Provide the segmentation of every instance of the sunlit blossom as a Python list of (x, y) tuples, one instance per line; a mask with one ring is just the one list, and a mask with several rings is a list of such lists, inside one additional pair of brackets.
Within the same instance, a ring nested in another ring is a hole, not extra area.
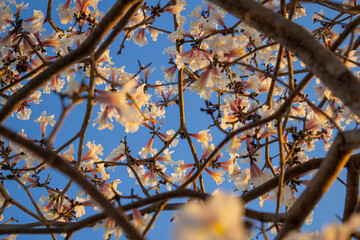
[(34, 10), (34, 15), (24, 21), (25, 22), (22, 26), (24, 30), (30, 33), (35, 33), (40, 32), (46, 30), (42, 28), (42, 26), (44, 19), (44, 13), (38, 10)]
[(87, 142), (86, 146), (87, 146), (89, 150), (83, 155), (82, 160), (82, 161), (97, 160), (99, 159), (99, 157), (98, 155), (102, 156), (103, 154), (103, 148), (101, 144), (96, 145), (94, 140), (91, 144), (91, 142)]
[(198, 142), (202, 143), (202, 145), (206, 148), (208, 146), (209, 142), (213, 141), (212, 140), (212, 137), (210, 133), (209, 132), (208, 134), (209, 130), (203, 130), (198, 133), (190, 133), (189, 135), (197, 139), (198, 141)]
[(148, 44), (147, 39), (145, 35), (145, 29), (139, 29), (137, 33), (133, 35), (133, 37), (132, 38), (135, 44), (141, 47), (147, 44)]
[(152, 156), (157, 153), (157, 149), (153, 148), (155, 149), (152, 148), (154, 137), (151, 137), (149, 141), (148, 142), (145, 147), (143, 147), (139, 153), (140, 154), (142, 158), (144, 158), (148, 155), (150, 154)]
[(216, 172), (207, 168), (204, 170), (213, 178), (217, 185), (221, 184), (225, 179), (226, 178), (222, 177), (225, 173), (226, 172), (220, 169), (219, 168)]
[(39, 118), (34, 120), (34, 122), (40, 123), (41, 132), (43, 139), (45, 136), (45, 130), (47, 125), (49, 124), (53, 127), (56, 121), (54, 119), (54, 115), (48, 116), (46, 116), (46, 111), (43, 111), (43, 112)]

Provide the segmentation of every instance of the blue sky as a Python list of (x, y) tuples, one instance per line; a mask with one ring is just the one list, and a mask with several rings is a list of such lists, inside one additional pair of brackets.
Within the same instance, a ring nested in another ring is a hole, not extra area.
[[(141, 48), (135, 45), (130, 41), (126, 42), (126, 46), (121, 55), (115, 55), (124, 35), (123, 32), (110, 49), (112, 53), (112, 60), (117, 67), (126, 66), (125, 70), (130, 73), (135, 73), (138, 69), (138, 59), (144, 65), (152, 62), (151, 68), (155, 67), (154, 72), (150, 74), (149, 80), (153, 83), (157, 80), (164, 80), (161, 65), (168, 66), (168, 56), (162, 53), (164, 48), (172, 45), (166, 38), (166, 34), (160, 34), (157, 42), (152, 42), (148, 33), (147, 37), (149, 44)], [(104, 148), (104, 158), (121, 142), (125, 135), (135, 155), (146, 143), (150, 137), (148, 129), (142, 128), (135, 134), (126, 134), (122, 126), (115, 126), (113, 132), (107, 129), (100, 131), (93, 127), (91, 122), (87, 132), (85, 142), (95, 140), (97, 144), (101, 143)], [(336, 216), (342, 216), (345, 194), (345, 187), (337, 180), (315, 209), (314, 223), (309, 226), (303, 226), (305, 230), (313, 231), (320, 230), (324, 223), (336, 221)], [(28, 136), (41, 139), (39, 124), (32, 121), (40, 115), (45, 109), (49, 115), (54, 114), (56, 120), (60, 112), (60, 103), (56, 94), (42, 95), (44, 104), (32, 106), (32, 120), (26, 121), (19, 120), (15, 117), (8, 119), (5, 124), (15, 130), (25, 129)], [(199, 110), (205, 107), (204, 100), (198, 98), (197, 94), (185, 91), (185, 100), (186, 122), (190, 133), (195, 133), (207, 128), (212, 123), (210, 117)], [(79, 128), (85, 108), (84, 104), (75, 107), (64, 124), (61, 133), (56, 137), (55, 148), (60, 146), (71, 137)], [(171, 231), (173, 224), (169, 222), (173, 215), (167, 212), (163, 212), (148, 235), (148, 239), (155, 239), (160, 240), (171, 239)], [(138, 186), (134, 184), (134, 179), (129, 178), (125, 169), (117, 167), (113, 174), (123, 182), (118, 186), (118, 190), (127, 195), (133, 187), (141, 195)], [(172, 129), (176, 131), (179, 124), (177, 106), (167, 109), (166, 117), (162, 129)], [(191, 159), (191, 151), (183, 139), (172, 156), (173, 160)], [(73, 239), (102, 239), (103, 230), (93, 231), (91, 228), (74, 234)], [(257, 200), (246, 207), (260, 211), (274, 211), (275, 202), (266, 201), (264, 207), (260, 208)], [(66, 184), (67, 180), (61, 174), (54, 172), (52, 176), (54, 186), (58, 185), (61, 190)], [(23, 10), (23, 14), (31, 14), (34, 8), (45, 11), (46, 6), (41, 4), (39, 0), (29, 2), (29, 10)], [(168, 30), (172, 30), (173, 26), (168, 24), (172, 17), (168, 13), (168, 17), (161, 17), (155, 26), (162, 27)], [(219, 187), (204, 173), (205, 188), (209, 194)], [(17, 184), (10, 184), (9, 191), (19, 200), (25, 196), (23, 190), (18, 190)], [(12, 206), (10, 213), (25, 221), (34, 221)], [(212, 128), (213, 141), (215, 145), (224, 138), (224, 134)], [(308, 16), (302, 20), (312, 29), (311, 9), (305, 8)], [(99, 8), (105, 12), (115, 1), (104, 1), (99, 4)], [(187, 15), (194, 6), (201, 3), (201, 1), (188, 1), (187, 9), (183, 15)], [(228, 191), (234, 191), (234, 185), (226, 180), (220, 187)], [(309, 155), (316, 157), (325, 157), (325, 152), (320, 147)], [(96, 105), (94, 109), (92, 120), (96, 117), (100, 106)], [(34, 196), (37, 200), (43, 192), (35, 190)], [(23, 235), (17, 239), (31, 239), (35, 236)], [(200, 144), (194, 143), (198, 153), (202, 152)], [(36, 236), (36, 239), (49, 239), (49, 236)], [(69, 191), (68, 195), (76, 193), (77, 187)], [(339, 177), (345, 181), (346, 177), (344, 172)], [(55, 9), (53, 15), (55, 23), (57, 23)], [(58, 3), (63, 1), (54, 1), (54, 10)], [(272, 149), (272, 153), (276, 154), (279, 149)], [(32, 207), (28, 201), (24, 206)], [(51, 127), (47, 127), (47, 133), (50, 132)], [(224, 152), (225, 159), (230, 157)], [(308, 87), (310, 93), (313, 85)], [(183, 49), (191, 49), (189, 45)], [(82, 79), (79, 74), (76, 79)], [(48, 29), (49, 24), (43, 26)], [(158, 150), (160, 146), (157, 141)], [(163, 5), (166, 1), (161, 1)]]

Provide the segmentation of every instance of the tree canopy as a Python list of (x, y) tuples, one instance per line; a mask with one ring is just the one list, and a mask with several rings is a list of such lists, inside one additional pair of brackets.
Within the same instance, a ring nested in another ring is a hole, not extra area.
[[(32, 1), (0, 0), (0, 102), (0, 234), (7, 235), (5, 239), (26, 238), (35, 233), (53, 238), (75, 239), (88, 229), (103, 229), (103, 238), (147, 239), (148, 233), (155, 232), (156, 238), (169, 238), (163, 226), (172, 226), (172, 239), (278, 239), (359, 239), (360, 212), (359, 193), (360, 154), (355, 152), (360, 146), (360, 89), (358, 56), (360, 12), (356, 1), (254, 0), (167, 1), (125, 0), (108, 1), (88, 0), (47, 1), (44, 7)], [(344, 204), (328, 211), (342, 211), (338, 222), (317, 233), (300, 232), (301, 226), (311, 224), (320, 199)], [(327, 200), (325, 194), (337, 180), (345, 193)]]

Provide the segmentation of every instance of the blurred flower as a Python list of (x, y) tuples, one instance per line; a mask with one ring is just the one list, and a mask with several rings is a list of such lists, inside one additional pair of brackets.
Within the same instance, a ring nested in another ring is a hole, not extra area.
[(238, 240), (247, 239), (247, 235), (242, 222), (243, 207), (239, 199), (235, 197), (221, 193), (219, 193), (206, 200), (204, 204), (197, 202), (192, 202), (185, 204), (183, 208), (176, 216), (178, 221), (174, 233), (175, 240), (187, 240), (191, 239), (202, 240)]
[(139, 153), (140, 154), (142, 158), (145, 158), (149, 153), (152, 156), (157, 153), (157, 149), (152, 149), (152, 146), (154, 138), (153, 136), (148, 142), (145, 147), (143, 147)]

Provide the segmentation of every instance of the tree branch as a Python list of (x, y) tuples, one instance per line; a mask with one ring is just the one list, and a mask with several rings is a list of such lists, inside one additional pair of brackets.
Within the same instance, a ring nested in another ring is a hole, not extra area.
[(36, 76), (34, 78), (8, 98), (6, 104), (0, 109), (0, 124), (2, 124), (11, 113), (24, 101), (37, 90), (43, 86), (47, 81), (55, 76), (68, 67), (85, 57), (92, 54), (95, 49), (100, 42), (106, 35), (114, 25), (122, 17), (129, 7), (139, 2), (138, 0), (118, 0), (115, 4), (102, 19), (83, 43), (75, 50), (53, 63), (47, 68)]
[(47, 149), (43, 149), (25, 138), (8, 129), (3, 126), (0, 126), (0, 131), (3, 136), (16, 143), (26, 148), (45, 160), (51, 165), (58, 170), (65, 174), (72, 179), (84, 189), (105, 211), (107, 216), (113, 218), (117, 223), (121, 227), (125, 233), (129, 235), (130, 239), (143, 239), (131, 223), (125, 218), (124, 211), (120, 208), (115, 208), (110, 201), (101, 194), (91, 183), (87, 181), (85, 177), (80, 174), (77, 169), (67, 164), (66, 161), (52, 151)]
[(310, 212), (321, 198), (327, 191), (340, 172), (346, 164), (352, 152), (360, 146), (359, 130), (355, 130), (353, 131), (349, 131), (337, 136), (334, 141), (326, 157), (323, 161), (317, 174), (313, 179), (305, 190), (292, 207), (286, 214), (286, 220), (280, 232), (275, 239), (277, 240), (281, 239), (289, 232), (296, 229), (299, 229)]
[[(297, 24), (292, 22), (264, 7), (260, 4), (251, 0), (210, 0), (235, 16), (243, 19), (246, 23), (275, 40), (291, 51), (303, 61), (315, 75), (317, 75), (330, 90), (338, 97), (355, 113), (360, 116), (360, 86), (360, 82), (344, 65), (336, 56), (314, 39), (309, 32)], [(360, 22), (360, 17), (350, 23), (348, 27), (356, 27)], [(350, 32), (346, 31), (341, 37), (346, 37)]]
[(358, 204), (359, 198), (359, 183), (360, 177), (359, 179), (360, 169), (356, 169), (354, 162), (350, 161), (347, 167), (347, 176), (346, 193), (345, 204), (343, 216), (343, 222), (344, 222), (349, 219), (349, 218), (354, 211), (357, 204)]

